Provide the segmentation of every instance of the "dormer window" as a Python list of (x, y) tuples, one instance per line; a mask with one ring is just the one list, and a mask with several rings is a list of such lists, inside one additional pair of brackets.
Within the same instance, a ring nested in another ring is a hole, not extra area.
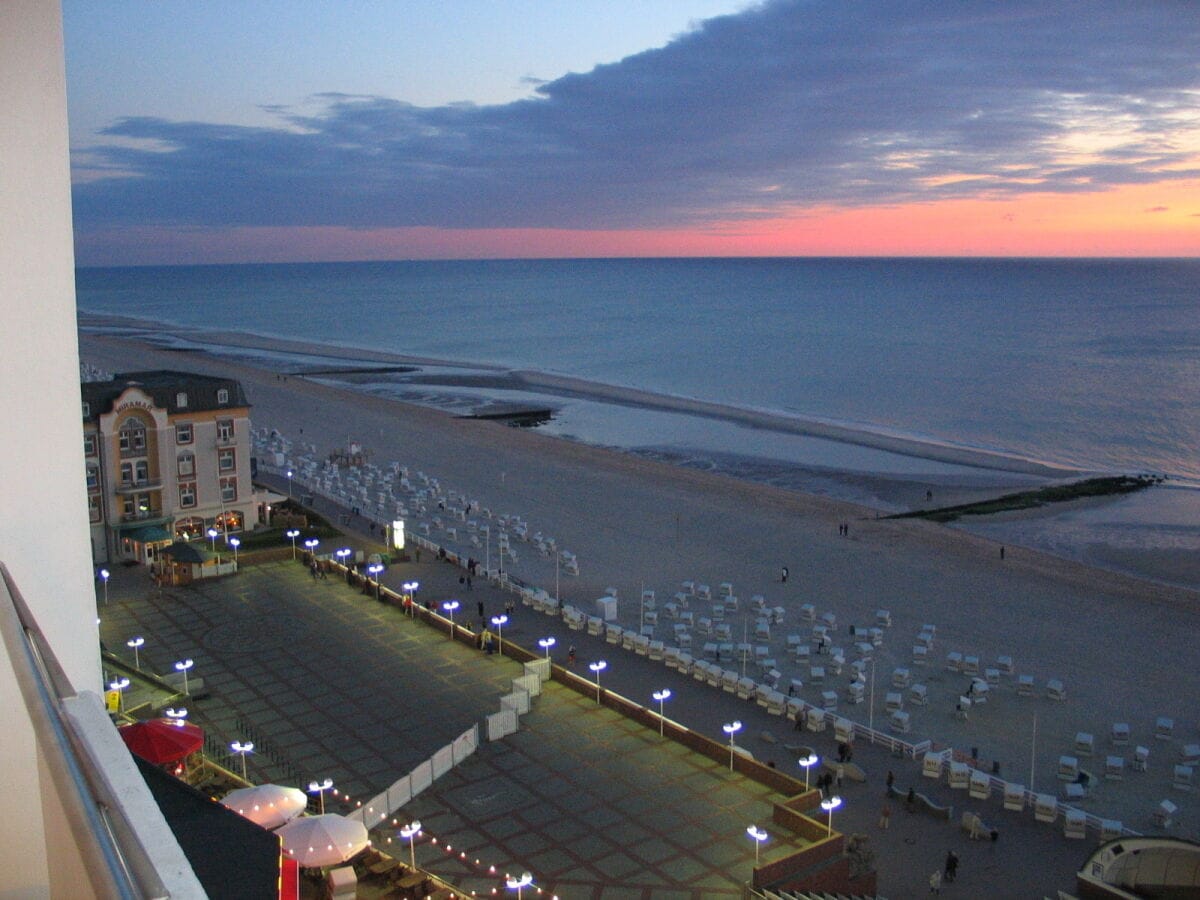
[(227, 389), (219, 389), (217, 392), (217, 403), (220, 405), (227, 405), (229, 402), (229, 393)]
[(178, 392), (176, 395), (176, 406), (180, 409), (186, 409), (188, 405), (188, 396), (186, 392)]

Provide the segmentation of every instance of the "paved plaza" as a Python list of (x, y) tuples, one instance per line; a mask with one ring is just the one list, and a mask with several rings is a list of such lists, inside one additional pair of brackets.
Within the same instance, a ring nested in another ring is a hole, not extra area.
[[(314, 581), (301, 564), (288, 560), (245, 567), (239, 575), (183, 588), (154, 589), (142, 569), (121, 569), (113, 576), (100, 627), (105, 644), (132, 659), (124, 640), (140, 633), (142, 668), (162, 673), (187, 656), (211, 697), (193, 703), (193, 718), (219, 743), (256, 737), (257, 751), (248, 758), (250, 780), (298, 783), (329, 776), (353, 802), (381, 789), (498, 707), (520, 667), (509, 659), (478, 653), (333, 578)], [(764, 860), (791, 850), (790, 835), (774, 832), (769, 820), (773, 791), (681, 747), (562, 686), (550, 684), (515, 735), (483, 745), (472, 758), (440, 779), (398, 814), (401, 821), (419, 817), (427, 831), (416, 847), (417, 862), (468, 890), (491, 891), (497, 872), (528, 870), (561, 897), (737, 897), (754, 861), (747, 825), (760, 824), (773, 834), (763, 847)], [(881, 896), (915, 896), (951, 847), (963, 860), (957, 891), (963, 896), (1039, 897), (1067, 887), (1093, 841), (1067, 841), (1059, 828), (1034, 824), (1029, 814), (1002, 813), (996, 804), (971, 802), (1002, 835), (998, 842), (970, 842), (957, 827), (894, 803), (889, 831), (877, 830), (885, 772), (894, 769), (896, 781), (963, 809), (965, 797), (921, 778), (913, 763), (864, 745), (854, 754), (869, 776), (866, 784), (846, 783), (834, 824), (840, 831), (865, 834), (875, 855)], [(743, 744), (760, 759), (795, 767), (788, 744), (801, 739), (826, 755), (834, 751), (831, 735), (797, 735), (779, 718), (650, 661), (562, 627), (562, 622), (519, 607), (504, 637), (535, 649), (539, 637), (556, 634), (555, 660), (563, 664), (569, 643), (577, 644), (579, 669), (598, 657), (608, 660), (603, 686), (648, 704), (651, 691), (671, 687), (667, 717), (712, 736), (721, 736), (721, 725), (736, 718), (745, 724)], [(389, 578), (420, 578), (425, 596), (438, 600), (458, 594), (470, 608), (481, 598), (489, 615), (499, 612), (508, 596), (483, 585), (462, 594), (454, 567), (429, 561), (392, 567)], [(395, 834), (380, 831), (375, 838), (401, 859), (405, 849)]]

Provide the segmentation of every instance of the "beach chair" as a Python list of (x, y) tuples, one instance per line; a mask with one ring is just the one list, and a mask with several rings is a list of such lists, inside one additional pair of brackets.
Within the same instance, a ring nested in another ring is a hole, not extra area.
[(736, 687), (737, 696), (741, 699), (749, 699), (756, 695), (756, 685), (752, 678), (746, 677), (742, 677), (737, 680)]
[(826, 720), (824, 710), (817, 708), (807, 708), (805, 715), (805, 726), (808, 731), (816, 733), (825, 731), (826, 727)]
[(826, 611), (821, 615), (820, 620), (823, 625), (830, 631), (836, 631), (836, 615), (831, 611)]
[(1057, 776), (1059, 780), (1074, 782), (1079, 777), (1079, 763), (1076, 757), (1068, 755), (1061, 755), (1058, 761)]
[(1136, 746), (1131, 766), (1134, 771), (1145, 772), (1148, 764), (1148, 758), (1150, 753), (1149, 749), (1143, 746)]
[(840, 743), (849, 743), (853, 742), (854, 736), (854, 724), (850, 720), (843, 717), (835, 717), (833, 721), (834, 733), (834, 740)]
[(648, 650), (648, 659), (660, 661), (664, 659), (665, 651), (665, 645), (663, 641), (659, 640), (650, 640)]
[(1172, 785), (1176, 790), (1191, 791), (1194, 771), (1193, 766), (1181, 765), (1175, 765), (1173, 769), (1173, 776)]
[(911, 681), (911, 674), (909, 669), (902, 667), (898, 667), (893, 670), (892, 677), (892, 686), (902, 689), (908, 687)]
[(1102, 819), (1100, 822), (1100, 841), (1103, 843), (1122, 837), (1124, 833), (1122, 821), (1109, 819)]
[(848, 684), (846, 691), (846, 698), (847, 702), (854, 705), (861, 704), (865, 698), (865, 684), (860, 681), (853, 681)]
[(985, 800), (989, 799), (991, 791), (991, 778), (987, 773), (977, 770), (973, 770), (970, 775), (969, 780), (968, 793), (970, 797), (974, 799)]
[(885, 710), (889, 712), (903, 709), (903, 695), (899, 692), (887, 692), (885, 696)]
[(949, 764), (948, 771), (948, 784), (951, 789), (958, 789), (965, 790), (969, 788), (970, 767), (965, 763), (953, 761)]
[(1156, 720), (1155, 733), (1154, 737), (1158, 740), (1170, 740), (1173, 735), (1174, 722), (1172, 718), (1166, 717), (1160, 717)]
[(1035, 688), (1035, 684), (1033, 676), (1029, 675), (1019, 675), (1017, 685), (1017, 696), (1033, 696)]
[(934, 633), (929, 631), (920, 631), (917, 636), (916, 641), (927, 648), (932, 648), (934, 641)]
[(1174, 817), (1178, 808), (1175, 804), (1168, 800), (1162, 800), (1155, 809), (1153, 815), (1153, 821), (1156, 827), (1164, 829), (1170, 828), (1173, 824)]
[(815, 605), (807, 603), (800, 606), (799, 612), (800, 618), (805, 621), (814, 622), (816, 617)]
[(1000, 673), (998, 668), (984, 668), (984, 680), (991, 686), (997, 686), (1000, 682)]
[(1062, 681), (1058, 679), (1050, 679), (1047, 683), (1046, 695), (1048, 699), (1059, 701), (1064, 701), (1066, 698), (1066, 690)]
[(740, 677), (736, 671), (728, 670), (722, 670), (720, 677), (720, 685), (723, 691), (736, 694)]
[(882, 628), (886, 628), (890, 627), (892, 623), (890, 611), (885, 609), (877, 609), (875, 615), (876, 625)]
[(922, 773), (924, 777), (935, 779), (940, 779), (942, 768), (947, 758), (947, 754), (945, 751), (939, 752), (930, 751), (925, 754), (922, 761)]
[(826, 711), (836, 711), (838, 698), (836, 691), (822, 691), (821, 698), (822, 709)]
[(899, 733), (908, 733), (911, 729), (910, 713), (898, 709), (892, 711), (889, 718), (889, 728), (892, 732)]
[(1183, 746), (1180, 752), (1180, 761), (1183, 765), (1194, 766), (1200, 765), (1200, 744), (1191, 743)]
[(1052, 795), (1044, 794), (1037, 794), (1034, 799), (1034, 812), (1035, 820), (1044, 823), (1052, 823), (1057, 819), (1058, 811), (1058, 799)]
[(1014, 674), (1014, 666), (1012, 657), (1009, 655), (1002, 655), (997, 657), (997, 668), (1002, 675), (1010, 676)]
[(911, 657), (911, 663), (915, 666), (926, 666), (928, 663), (928, 648), (920, 644), (912, 646)]
[(1124, 746), (1128, 744), (1130, 739), (1130, 727), (1128, 723), (1113, 723), (1110, 733), (1110, 742), (1115, 746)]
[(1091, 756), (1094, 752), (1094, 738), (1092, 734), (1084, 732), (1077, 732), (1075, 739), (1075, 753), (1079, 756)]
[(1078, 810), (1067, 810), (1064, 815), (1064, 834), (1067, 839), (1082, 839), (1086, 838), (1086, 814)]
[(975, 655), (965, 655), (962, 659), (962, 664), (961, 671), (965, 674), (974, 676), (979, 674), (979, 658)]
[(910, 705), (925, 706), (928, 702), (928, 696), (927, 687), (923, 684), (914, 684), (909, 688), (908, 701)]
[(1025, 790), (1024, 785), (1011, 783), (1006, 783), (1003, 792), (1003, 809), (1011, 811), (1023, 811), (1025, 803)]
[(956, 651), (952, 651), (947, 654), (946, 661), (946, 670), (954, 672), (958, 672), (962, 670), (963, 657), (962, 654)]
[(815, 685), (820, 685), (824, 683), (825, 675), (825, 668), (822, 666), (812, 665), (809, 670), (809, 683)]
[(730, 582), (721, 582), (718, 587), (718, 592), (719, 596), (727, 598), (733, 596), (733, 584)]
[(694, 678), (694, 667), (696, 662), (690, 653), (681, 650), (678, 655), (677, 660), (677, 669), (684, 678), (692, 674)]
[(1121, 756), (1110, 756), (1106, 757), (1104, 773), (1105, 780), (1120, 780), (1124, 778), (1125, 762), (1125, 758)]

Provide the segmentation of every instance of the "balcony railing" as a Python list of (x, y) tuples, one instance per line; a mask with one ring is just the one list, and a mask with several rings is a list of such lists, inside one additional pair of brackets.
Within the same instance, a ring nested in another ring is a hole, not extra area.
[(151, 479), (145, 479), (140, 481), (120, 482), (115, 486), (115, 492), (120, 495), (156, 490), (161, 490), (163, 486), (163, 482), (161, 478), (155, 478)]
[(124, 749), (96, 693), (75, 691), (6, 568), (0, 562), (0, 634), (36, 742), (40, 769), (50, 775), (43, 788), (57, 803), (43, 803), (43, 809), (61, 809), (62, 819), (45, 823), (48, 834), (70, 834), (70, 843), (59, 841), (49, 850), (64, 859), (73, 852), (82, 865), (88, 884), (78, 886), (80, 894), (119, 898), (164, 898), (173, 896), (200, 896), (203, 892), (185, 889), (190, 885), (200, 888), (189, 870), (169, 876), (178, 889), (169, 891), (160, 872), (175, 871), (181, 858), (164, 859), (146, 851), (149, 841), (160, 842), (157, 830), (165, 825), (131, 817), (128, 791), (146, 790), (135, 767), (113, 763), (124, 754), (113, 754), (113, 747)]

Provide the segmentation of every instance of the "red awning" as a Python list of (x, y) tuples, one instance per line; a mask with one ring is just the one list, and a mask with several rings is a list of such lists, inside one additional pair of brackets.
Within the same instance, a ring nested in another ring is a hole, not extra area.
[(192, 724), (164, 718), (145, 721), (122, 727), (118, 732), (131, 751), (151, 763), (161, 765), (181, 760), (203, 747), (203, 730)]

